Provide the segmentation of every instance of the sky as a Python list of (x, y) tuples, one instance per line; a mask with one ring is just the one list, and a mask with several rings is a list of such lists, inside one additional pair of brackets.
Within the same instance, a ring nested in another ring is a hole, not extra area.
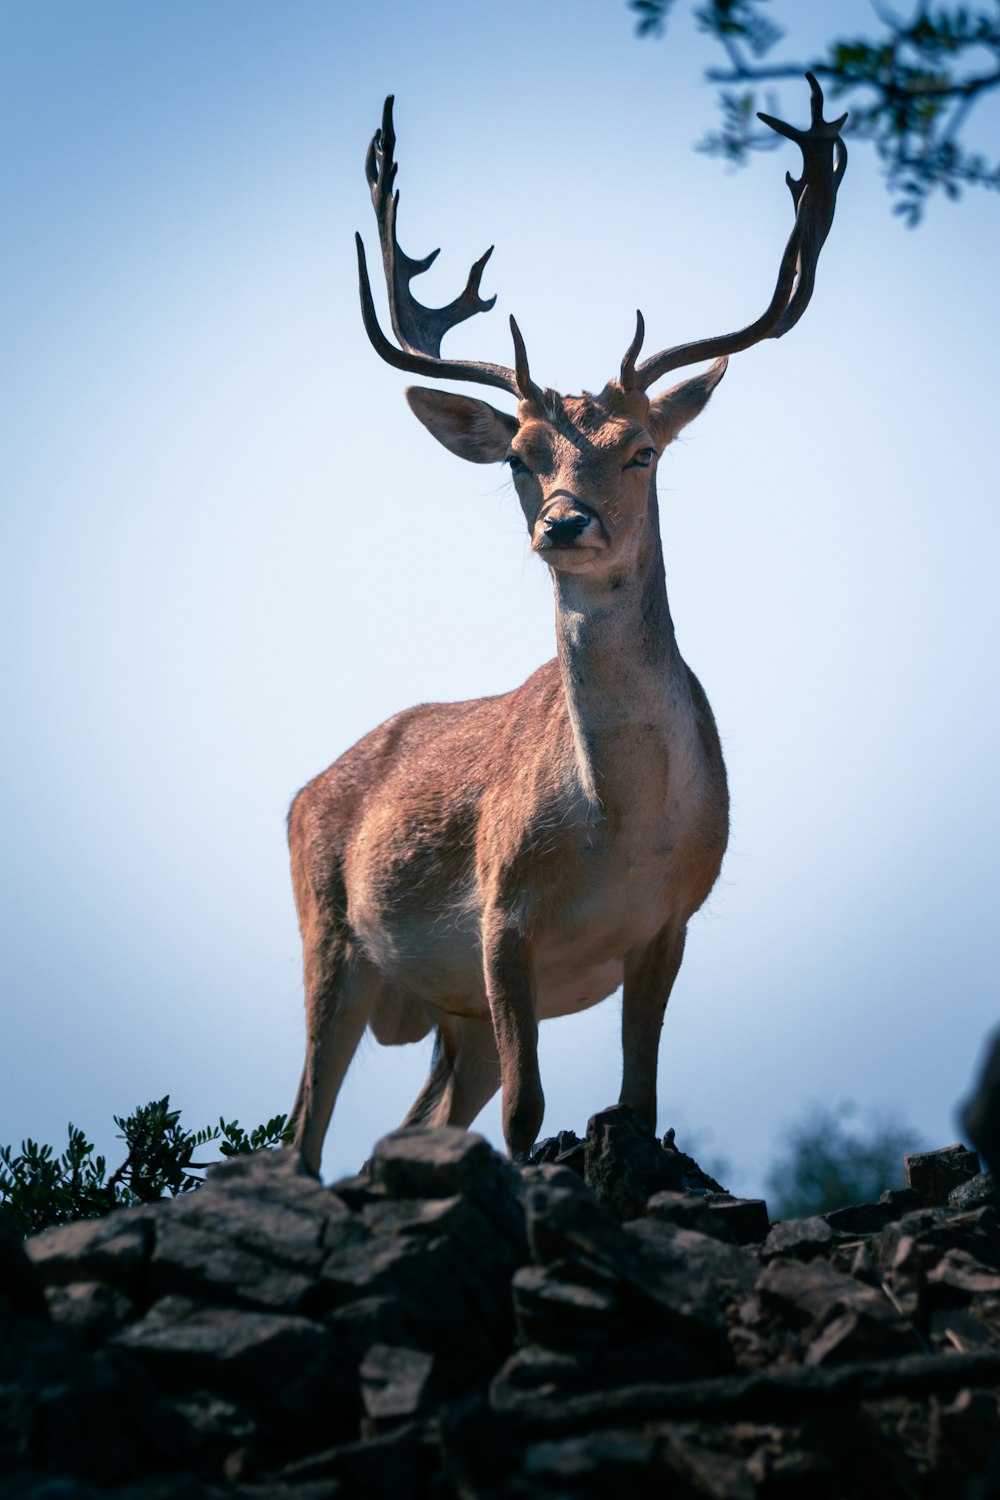
[[(404, 405), (405, 376), (380, 363), (358, 316), (353, 230), (377, 243), (362, 164), (386, 92), (396, 93), (401, 242), (412, 256), (445, 247), (417, 294), (432, 305), (451, 300), (476, 255), (496, 243), (483, 285), (498, 309), (451, 334), (445, 351), (510, 364), (508, 313), (518, 316), (536, 379), (567, 392), (600, 388), (616, 370), (642, 307), (649, 350), (743, 325), (766, 306), (792, 215), (783, 172), (799, 168), (791, 145), (735, 174), (691, 147), (716, 118), (703, 66), (717, 60), (681, 5), (665, 39), (639, 41), (623, 0), (506, 0), (504, 6), (386, 0), (375, 9), (306, 0), (6, 1), (0, 9), (0, 348), (3, 658), (0, 1141), (63, 1140), (69, 1119), (113, 1157), (113, 1116), (168, 1092), (191, 1127), (234, 1116), (247, 1127), (292, 1105), (304, 1039), (299, 943), (287, 869), (284, 817), (294, 792), (377, 722), (412, 703), (510, 690), (554, 652), (552, 588), (529, 543), (507, 472), (464, 465), (433, 442)], [(725, 1157), (733, 1191), (757, 1193), (784, 1130), (813, 1105), (855, 1100), (863, 1118), (903, 1118), (929, 1147), (959, 1139), (956, 1115), (996, 1018), (997, 705), (996, 253), (1000, 200), (984, 194), (934, 206), (917, 232), (894, 220), (871, 152), (855, 143), (809, 311), (789, 336), (736, 356), (709, 409), (668, 453), (658, 479), (668, 587), (680, 647), (712, 699), (730, 771), (734, 830), (720, 883), (693, 925), (660, 1047), (660, 1124), (707, 1161)], [(614, 1000), (541, 1028), (546, 1133), (584, 1125), (620, 1088), (619, 1006)], [(353, 1171), (404, 1114), (425, 1077), (430, 1043), (387, 1050), (366, 1039), (344, 1087), (323, 1158), (327, 1176)], [(800, 7), (780, 4), (793, 56), (827, 39)], [(777, 112), (806, 123), (806, 84), (781, 87)], [(837, 5), (841, 30), (871, 23), (867, 3)], [(498, 1100), (476, 1127), (501, 1143)]]

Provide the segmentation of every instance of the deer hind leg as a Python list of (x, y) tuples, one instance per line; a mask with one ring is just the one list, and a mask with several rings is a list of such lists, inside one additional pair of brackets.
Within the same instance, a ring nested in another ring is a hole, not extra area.
[(526, 1159), (536, 1141), (544, 1113), (544, 1102), (537, 1057), (538, 1032), (533, 979), (528, 945), (515, 917), (496, 909), (483, 918), (484, 973), (501, 1072), (503, 1133), (509, 1154), (516, 1160)]
[(623, 1077), (620, 1102), (634, 1109), (655, 1131), (657, 1110), (656, 1085), (659, 1041), (666, 1006), (682, 960), (686, 933), (684, 927), (672, 926), (663, 930), (650, 945), (627, 957), (625, 965), (622, 1013)]
[(312, 1171), (319, 1171), (323, 1143), (339, 1090), (366, 1026), (371, 1009), (373, 986), (365, 963), (342, 928), (316, 924), (318, 929), (304, 933), (306, 1008), (306, 1054), (304, 1068), (289, 1123), (294, 1133), (292, 1144), (300, 1149)]
[(501, 1086), (500, 1065), (492, 1023), (489, 1018), (449, 1018), (438, 1026), (429, 1078), (403, 1121), (403, 1128), (413, 1125), (451, 1125), (466, 1129)]

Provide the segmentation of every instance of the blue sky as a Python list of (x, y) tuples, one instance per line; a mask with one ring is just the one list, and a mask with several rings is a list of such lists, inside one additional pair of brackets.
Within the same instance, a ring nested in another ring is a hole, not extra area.
[[(353, 229), (375, 242), (362, 160), (386, 92), (396, 92), (402, 244), (414, 255), (445, 247), (419, 294), (433, 304), (454, 295), (475, 255), (496, 243), (484, 286), (498, 310), (450, 336), (455, 351), (509, 363), (507, 313), (524, 329), (535, 377), (562, 389), (599, 388), (617, 366), (641, 305), (651, 348), (739, 326), (766, 305), (791, 216), (783, 172), (798, 165), (790, 146), (735, 175), (690, 148), (713, 120), (713, 92), (699, 80), (712, 52), (679, 12), (666, 40), (639, 42), (619, 0), (385, 3), (377, 11), (300, 0), (149, 4), (8, 0), (0, 12), (0, 175), (7, 225), (0, 245), (4, 610), (2, 1140), (61, 1137), (70, 1118), (113, 1150), (111, 1114), (168, 1091), (193, 1125), (223, 1113), (249, 1124), (291, 1105), (302, 1057), (299, 947), (287, 875), (283, 814), (296, 789), (380, 719), (409, 703), (505, 691), (553, 653), (552, 596), (503, 473), (466, 467), (429, 440), (401, 399), (405, 381), (368, 348), (357, 309)], [(790, 336), (735, 357), (713, 403), (660, 469), (667, 580), (681, 648), (707, 688), (724, 738), (734, 801), (732, 845), (719, 886), (693, 928), (663, 1035), (660, 1124), (731, 1160), (731, 1187), (755, 1191), (782, 1128), (816, 1099), (904, 1115), (934, 1146), (957, 1138), (954, 1114), (996, 1013), (994, 900), (997, 823), (995, 370), (997, 199), (936, 204), (915, 234), (893, 220), (870, 152), (856, 144), (810, 310)], [(546, 1129), (581, 1128), (620, 1086), (617, 1002), (542, 1028)], [(327, 1146), (327, 1171), (352, 1169), (403, 1114), (426, 1072), (426, 1047), (384, 1050), (366, 1043), (347, 1082)], [(806, 120), (806, 85), (780, 93), (785, 118)], [(860, 0), (836, 8), (844, 30), (871, 16)], [(823, 38), (793, 31), (790, 52)], [(499, 1141), (497, 1105), (480, 1122)]]

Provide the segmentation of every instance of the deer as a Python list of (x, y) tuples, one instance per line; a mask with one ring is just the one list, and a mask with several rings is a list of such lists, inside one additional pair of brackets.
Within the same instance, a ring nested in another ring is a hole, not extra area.
[[(293, 1142), (314, 1172), (344, 1076), (366, 1029), (383, 1045), (414, 1043), (435, 1032), (429, 1077), (400, 1126), (469, 1126), (499, 1088), (505, 1149), (515, 1161), (528, 1161), (542, 1123), (544, 1098), (538, 1060), (538, 1023), (585, 1010), (621, 990), (622, 1081), (619, 1101), (656, 1130), (658, 1052), (665, 1009), (682, 961), (688, 923), (714, 888), (728, 843), (729, 801), (720, 739), (706, 694), (678, 650), (667, 596), (656, 489), (657, 466), (666, 448), (706, 407), (733, 354), (790, 331), (811, 299), (818, 257), (830, 229), (848, 154), (839, 133), (848, 117), (825, 121), (821, 88), (810, 73), (811, 124), (803, 130), (764, 114), (762, 121), (802, 150), (802, 176), (786, 175), (795, 214), (770, 303), (757, 320), (734, 333), (677, 345), (639, 359), (645, 333), (642, 312), (618, 373), (599, 393), (564, 396), (534, 382), (518, 323), (510, 317), (514, 366), (441, 356), (441, 340), (454, 326), (494, 306), (479, 294), (491, 248), (473, 264), (462, 294), (441, 309), (422, 306), (409, 285), (440, 253), (414, 260), (398, 246), (393, 96), (367, 150), (365, 169), (377, 222), (394, 344), (378, 321), (362, 237), (356, 234), (362, 318), (369, 340), (383, 361), (410, 374), (501, 389), (518, 403), (513, 414), (472, 396), (421, 385), (406, 390), (410, 410), (447, 451), (471, 463), (508, 465), (534, 553), (548, 566), (554, 591), (557, 655), (511, 692), (464, 702), (425, 704), (402, 711), (372, 731), (296, 794), (288, 819), (292, 879), (303, 945), (307, 1056), (289, 1123)], [(654, 396), (647, 392), (669, 372), (710, 361), (709, 367)]]

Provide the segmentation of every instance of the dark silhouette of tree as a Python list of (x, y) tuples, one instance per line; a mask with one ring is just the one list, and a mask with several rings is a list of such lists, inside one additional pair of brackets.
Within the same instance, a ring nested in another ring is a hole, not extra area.
[(866, 1127), (859, 1123), (857, 1107), (847, 1100), (834, 1107), (816, 1105), (784, 1134), (784, 1151), (774, 1160), (767, 1176), (767, 1201), (771, 1218), (795, 1218), (828, 1212), (847, 1205), (877, 1201), (884, 1189), (903, 1187), (903, 1155), (923, 1149), (919, 1134), (897, 1120), (871, 1119)]
[[(779, 55), (784, 34), (768, 13), (769, 0), (708, 0), (693, 7), (697, 25), (719, 43), (727, 64), (706, 70), (706, 78), (719, 86), (721, 126), (707, 135), (697, 148), (743, 165), (751, 152), (775, 147), (774, 135), (757, 127), (760, 89), (767, 84), (801, 76), (808, 69), (819, 78), (829, 99), (841, 101), (851, 114), (845, 134), (871, 142), (883, 164), (889, 190), (897, 199), (893, 209), (912, 226), (918, 223), (929, 198), (938, 191), (955, 200), (968, 187), (1000, 188), (1000, 162), (989, 161), (962, 138), (975, 105), (1000, 85), (1000, 0), (977, 5), (919, 3), (908, 21), (873, 0), (873, 36), (834, 38), (821, 55), (792, 62)], [(662, 34), (677, 0), (628, 0), (640, 37)]]

